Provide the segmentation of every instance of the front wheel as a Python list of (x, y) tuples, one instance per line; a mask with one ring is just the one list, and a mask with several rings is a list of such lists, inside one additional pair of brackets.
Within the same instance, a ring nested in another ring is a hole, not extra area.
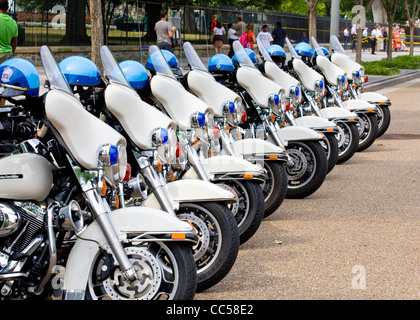
[(287, 188), (288, 180), (286, 171), (285, 166), (281, 163), (277, 161), (264, 161), (264, 168), (266, 171), (266, 179), (265, 183), (261, 185), (263, 191), (264, 197), (264, 218), (269, 216), (276, 211), (283, 201), (285, 197), (287, 192)]
[(192, 300), (195, 296), (197, 281), (197, 273), (191, 249), (185, 244), (174, 242), (161, 242), (151, 239), (151, 241), (142, 243), (136, 246), (131, 245), (125, 246), (125, 251), (133, 266), (137, 274), (137, 280), (133, 281), (127, 281), (119, 267), (114, 265), (113, 255), (101, 250), (96, 258), (90, 273), (86, 293), (86, 299), (91, 300)]
[(339, 149), (338, 148), (338, 141), (336, 137), (336, 133), (324, 133), (326, 139), (322, 141), (320, 141), (320, 143), (326, 153), (328, 162), (328, 166), (327, 173), (329, 173), (335, 166), (337, 162)]
[(239, 250), (239, 238), (238, 227), (235, 218), (226, 205), (214, 202), (205, 202), (201, 203), (182, 203), (176, 213), (178, 218), (193, 225), (199, 238), (198, 243), (192, 248), (198, 276), (197, 291), (202, 291), (220, 282), (229, 272), (233, 266)]
[(364, 150), (371, 146), (374, 142), (377, 137), (378, 129), (378, 122), (376, 114), (368, 113), (369, 114), (363, 113), (358, 114), (359, 122), (358, 130), (359, 134), (359, 142), (357, 150), (359, 152)]
[(293, 161), (293, 166), (287, 166), (286, 171), (288, 175), (288, 188), (286, 196), (288, 198), (304, 198), (314, 193), (322, 184), (327, 174), (327, 156), (321, 145), (318, 141), (301, 141), (297, 142), (289, 142), (286, 148), (287, 152)]
[(379, 137), (383, 135), (387, 130), (390, 124), (391, 120), (391, 114), (388, 106), (381, 105), (377, 105), (378, 114), (377, 119), (378, 117), (378, 132), (377, 137)]
[(229, 204), (228, 207), (233, 214), (237, 223), (239, 231), (240, 243), (242, 244), (249, 240), (257, 231), (261, 223), (264, 216), (264, 199), (263, 192), (259, 184), (259, 183), (253, 181), (237, 180), (228, 180), (230, 181), (217, 182), (215, 183), (219, 186), (234, 193), (237, 197), (237, 203)]
[(337, 164), (343, 163), (350, 159), (355, 153), (357, 151), (359, 140), (359, 135), (358, 131), (357, 124), (352, 122), (345, 122), (337, 121), (336, 124), (340, 133), (335, 136), (338, 140), (339, 153), (338, 154)]

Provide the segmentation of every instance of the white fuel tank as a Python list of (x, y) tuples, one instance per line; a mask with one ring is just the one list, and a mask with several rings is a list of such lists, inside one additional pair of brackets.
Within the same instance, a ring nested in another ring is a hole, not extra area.
[(32, 200), (41, 201), (46, 199), (53, 185), (53, 166), (50, 162), (40, 155), (27, 153), (8, 156), (0, 159), (0, 199), (27, 200)]

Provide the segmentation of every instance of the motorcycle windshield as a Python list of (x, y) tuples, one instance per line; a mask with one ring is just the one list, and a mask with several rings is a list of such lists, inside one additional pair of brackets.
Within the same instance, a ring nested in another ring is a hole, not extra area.
[(167, 62), (165, 58), (158, 47), (155, 45), (153, 45), (149, 47), (149, 56), (148, 63), (149, 61), (152, 65), (157, 74), (160, 74), (165, 75), (172, 78), (176, 80), (176, 78)]
[(295, 58), (300, 59), (300, 57), (294, 49), (288, 38), (286, 38), (286, 43), (288, 47), (289, 51), (290, 52), (292, 57)]
[(102, 64), (103, 65), (105, 74), (107, 75), (110, 82), (116, 82), (127, 86), (130, 87), (130, 86), (123, 73), (119, 65), (116, 61), (111, 52), (107, 46), (102, 46), (100, 49), (100, 53)]
[(59, 89), (67, 92), (73, 94), (67, 81), (58, 65), (49, 48), (46, 45), (42, 46), (40, 51), (41, 59), (45, 72), (51, 88), (55, 89)]
[(259, 51), (263, 57), (264, 60), (267, 61), (272, 61), (272, 60), (271, 56), (270, 56), (261, 40), (258, 37), (257, 39), (257, 43)]
[(345, 55), (345, 52), (338, 39), (335, 35), (332, 35), (330, 38), (331, 51), (332, 50), (338, 53), (344, 53)]
[(317, 42), (314, 37), (311, 37), (311, 41), (314, 47), (315, 52), (316, 50), (317, 55), (320, 55), (325, 56), (324, 52), (323, 51)]
[(195, 50), (189, 42), (185, 42), (183, 45), (183, 49), (189, 64), (193, 70), (196, 69), (203, 71), (208, 72), (207, 68), (206, 68), (198, 55)]
[(233, 49), (237, 60), (240, 66), (246, 66), (256, 68), (252, 61), (245, 50), (240, 42), (236, 40), (236, 41), (233, 42)]

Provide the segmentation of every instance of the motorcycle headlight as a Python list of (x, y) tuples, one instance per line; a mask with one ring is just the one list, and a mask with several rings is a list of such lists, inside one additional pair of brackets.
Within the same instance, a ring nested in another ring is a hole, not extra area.
[(358, 84), (361, 83), (362, 79), (362, 73), (361, 71), (363, 70), (357, 70), (353, 72), (352, 77), (353, 82)]
[(103, 144), (97, 152), (98, 167), (103, 168), (105, 172), (105, 176), (112, 182), (117, 183), (121, 182), (124, 178), (126, 173), (127, 165), (127, 154), (125, 145), (120, 144), (116, 146), (109, 144)]
[(162, 145), (162, 144), (166, 144), (168, 141), (168, 130), (164, 128), (157, 128), (151, 131), (151, 140), (152, 144), (154, 147), (158, 147)]
[(298, 105), (300, 101), (301, 91), (300, 86), (294, 86), (290, 88), (289, 92), (290, 102), (294, 105)]
[(168, 129), (168, 142), (166, 145), (165, 152), (165, 156), (168, 162), (171, 163), (176, 163), (178, 142), (177, 135), (175, 129), (171, 127), (171, 128)]
[(234, 102), (230, 101), (227, 101), (223, 103), (223, 112), (225, 116), (232, 114), (236, 112), (236, 106)]
[(338, 86), (341, 90), (345, 90), (347, 89), (347, 85), (348, 81), (347, 82), (347, 77), (343, 75), (341, 75), (337, 77), (337, 82)]
[(205, 116), (203, 113), (199, 112), (194, 112), (190, 117), (191, 126), (194, 128), (198, 128), (204, 126), (205, 122)]
[(317, 80), (315, 83), (315, 89), (318, 96), (323, 96), (324, 90), (324, 84), (323, 80)]
[(268, 98), (268, 104), (271, 109), (275, 114), (279, 114), (280, 98), (281, 97), (277, 94), (270, 94)]

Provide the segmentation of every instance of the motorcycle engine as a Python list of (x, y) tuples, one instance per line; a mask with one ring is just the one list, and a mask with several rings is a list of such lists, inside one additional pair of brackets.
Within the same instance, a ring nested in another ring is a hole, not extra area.
[(43, 229), (43, 225), (45, 210), (33, 203), (29, 202), (15, 202), (14, 204), (4, 203), (0, 203), (0, 273), (4, 271), (3, 269), (8, 266), (9, 258), (13, 259), (25, 249), (29, 246), (35, 235), (39, 233)]

